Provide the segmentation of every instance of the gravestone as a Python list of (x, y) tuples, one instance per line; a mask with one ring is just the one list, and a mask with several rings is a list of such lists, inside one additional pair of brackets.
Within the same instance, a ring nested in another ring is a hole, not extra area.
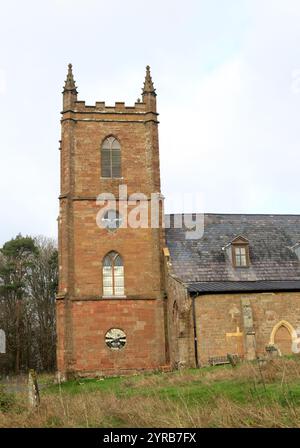
[(239, 359), (237, 355), (227, 353), (227, 358), (232, 367), (236, 367), (239, 361)]
[(277, 347), (274, 345), (269, 345), (265, 347), (269, 360), (270, 359), (276, 358), (280, 356), (280, 354)]
[(39, 388), (38, 386), (36, 372), (32, 369), (29, 370), (28, 379), (28, 397), (30, 406), (34, 408), (39, 406), (40, 402)]
[(5, 354), (6, 352), (6, 337), (5, 333), (3, 329), (0, 329), (0, 354)]

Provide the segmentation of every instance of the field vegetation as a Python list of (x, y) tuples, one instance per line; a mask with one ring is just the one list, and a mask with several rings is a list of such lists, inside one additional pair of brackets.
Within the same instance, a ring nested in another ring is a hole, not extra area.
[(60, 384), (55, 384), (53, 376), (39, 376), (41, 403), (36, 410), (28, 406), (26, 390), (11, 393), (8, 388), (2, 387), (0, 391), (0, 427), (7, 427), (190, 427), (300, 427), (300, 358), (296, 357), (275, 359), (264, 364), (257, 362), (241, 364), (234, 368), (230, 366), (210, 367), (199, 369), (190, 369), (166, 373), (141, 374), (132, 376), (73, 380)]

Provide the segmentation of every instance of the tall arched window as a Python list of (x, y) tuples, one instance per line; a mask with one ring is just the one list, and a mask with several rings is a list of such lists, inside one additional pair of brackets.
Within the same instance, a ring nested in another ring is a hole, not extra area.
[(105, 257), (103, 261), (103, 296), (124, 296), (124, 270), (122, 258), (120, 256), (117, 252), (112, 251), (108, 253)]
[(121, 147), (118, 141), (115, 137), (111, 136), (104, 140), (101, 150), (101, 176), (107, 178), (117, 178), (121, 177)]

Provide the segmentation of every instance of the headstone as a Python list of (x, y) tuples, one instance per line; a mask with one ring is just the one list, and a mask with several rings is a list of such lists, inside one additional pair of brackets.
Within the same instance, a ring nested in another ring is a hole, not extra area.
[(40, 403), (40, 398), (38, 385), (37, 380), (36, 373), (32, 368), (30, 371), (29, 369), (28, 380), (28, 395), (29, 403), (31, 407), (38, 407)]
[(6, 352), (6, 337), (5, 333), (3, 329), (0, 329), (0, 354), (5, 354)]
[(265, 347), (268, 357), (268, 358), (272, 359), (273, 358), (277, 358), (280, 354), (277, 347), (275, 345), (271, 345), (271, 344), (267, 346), (266, 345), (266, 349)]
[(227, 358), (232, 367), (236, 367), (239, 361), (239, 359), (237, 355), (227, 353)]

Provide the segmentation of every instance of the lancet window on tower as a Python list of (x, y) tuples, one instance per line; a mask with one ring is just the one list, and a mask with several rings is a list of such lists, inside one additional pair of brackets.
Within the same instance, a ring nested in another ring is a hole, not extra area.
[(117, 252), (113, 251), (108, 253), (105, 257), (103, 261), (103, 296), (124, 296), (124, 268), (122, 258)]

